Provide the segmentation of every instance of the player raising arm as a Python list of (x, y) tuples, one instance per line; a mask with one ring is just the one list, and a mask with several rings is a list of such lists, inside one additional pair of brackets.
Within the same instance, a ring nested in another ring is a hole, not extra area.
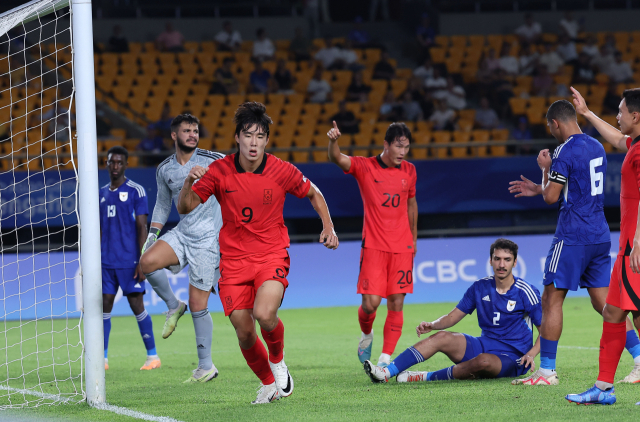
[(327, 134), (330, 140), (328, 148), (329, 159), (346, 173), (355, 177), (359, 186), (364, 206), (364, 225), (357, 293), (362, 295), (362, 303), (358, 310), (358, 318), (362, 332), (357, 355), (362, 363), (371, 358), (373, 335), (372, 327), (382, 298), (387, 298), (387, 317), (385, 322), (382, 352), (378, 361), (379, 366), (387, 366), (401, 335), (403, 323), (403, 304), (406, 293), (413, 293), (413, 261), (416, 252), (418, 207), (416, 197), (416, 167), (405, 160), (411, 141), (411, 132), (404, 123), (392, 123), (386, 131), (383, 153), (375, 157), (350, 157), (341, 153), (338, 144), (340, 132), (334, 120), (333, 127)]
[[(515, 243), (506, 239), (498, 239), (490, 246), (490, 259), (495, 275), (476, 281), (468, 288), (459, 304), (448, 314), (432, 322), (423, 322), (416, 328), (418, 336), (437, 330), (444, 330), (454, 326), (467, 315), (477, 310), (478, 323), (483, 335), (476, 337), (456, 332), (440, 331), (417, 343), (400, 354), (387, 367), (373, 366), (370, 361), (365, 361), (364, 368), (372, 381), (385, 383), (395, 375), (397, 382), (410, 382), (486, 378), (516, 377), (535, 367), (534, 360), (539, 351), (539, 339), (532, 345), (532, 323), (538, 328), (541, 322), (540, 296), (538, 290), (523, 280), (513, 276), (512, 271), (516, 264), (518, 247)], [(432, 357), (437, 351), (444, 354), (456, 365), (434, 372), (408, 372), (407, 369)]]
[[(223, 226), (220, 233), (221, 266), (219, 286), (219, 294), (225, 312), (235, 329), (241, 351), (249, 366), (261, 381), (262, 385), (253, 404), (268, 403), (291, 394), (294, 384), (284, 360), (284, 326), (277, 313), (289, 283), (287, 277), (291, 261), (287, 251), (290, 243), (283, 217), (283, 210), (286, 193), (290, 193), (300, 198), (308, 197), (324, 224), (320, 240), (328, 249), (337, 249), (338, 242), (324, 197), (317, 188), (294, 166), (264, 151), (269, 139), (269, 126), (272, 122), (263, 104), (248, 101), (239, 107), (234, 116), (236, 126), (235, 137), (239, 150), (234, 154), (211, 163), (208, 168), (194, 167), (186, 178), (180, 194), (177, 210), (182, 214), (189, 214), (202, 203), (218, 199), (222, 212)], [(269, 351), (269, 355), (257, 335), (255, 325), (256, 319)]]

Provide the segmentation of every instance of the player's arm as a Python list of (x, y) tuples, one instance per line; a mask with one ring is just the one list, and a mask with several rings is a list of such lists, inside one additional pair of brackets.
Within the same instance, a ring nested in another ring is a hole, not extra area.
[(408, 199), (408, 215), (410, 227), (413, 237), (413, 251), (414, 257), (417, 252), (417, 240), (418, 232), (417, 228), (418, 212), (418, 208), (417, 201), (415, 197)]
[(554, 204), (559, 200), (564, 184), (556, 181), (562, 179), (566, 182), (566, 178), (561, 175), (557, 175), (551, 178), (550, 171), (552, 160), (548, 149), (540, 151), (538, 158), (538, 164), (543, 173), (543, 178), (541, 186), (542, 194), (544, 201), (548, 204)]
[(310, 201), (315, 211), (317, 212), (321, 219), (323, 224), (323, 229), (320, 236), (320, 243), (323, 243), (326, 248), (333, 249), (337, 249), (339, 242), (337, 235), (334, 230), (334, 228), (326, 202), (320, 190), (312, 183), (306, 196)]
[(540, 352), (540, 326), (536, 326), (539, 334), (534, 345), (520, 360), (520, 365), (524, 365), (526, 369), (528, 367), (532, 373), (535, 368), (535, 363), (534, 359)]
[[(640, 225), (640, 214), (639, 212), (637, 221), (635, 234), (634, 236), (632, 250), (629, 257), (630, 265), (632, 272), (636, 274), (640, 274), (640, 232), (638, 228)], [(639, 211), (640, 213), (640, 204), (639, 206)]]
[(141, 254), (144, 254), (155, 242), (158, 238), (161, 231), (168, 218), (171, 211), (171, 204), (172, 200), (171, 195), (171, 191), (161, 175), (161, 170), (156, 171), (157, 191), (156, 202), (153, 210), (150, 227), (146, 240), (141, 250)]
[(575, 88), (571, 87), (571, 90), (573, 94), (573, 101), (577, 113), (581, 115), (590, 122), (602, 137), (616, 148), (625, 151), (628, 149), (626, 143), (627, 137), (621, 133), (618, 129), (598, 117), (598, 116), (588, 109), (586, 102), (580, 93)]
[[(135, 219), (136, 223), (137, 241), (141, 250), (144, 250), (144, 247), (147, 240), (147, 214), (143, 214), (139, 215), (136, 215)], [(146, 278), (140, 267), (140, 265), (138, 264), (134, 278), (140, 281), (144, 281)]]
[(196, 180), (200, 179), (207, 173), (208, 169), (200, 166), (194, 166), (190, 171), (184, 182), (183, 187), (180, 192), (177, 207), (178, 212), (181, 214), (187, 214), (194, 210), (196, 207), (202, 203), (201, 198), (191, 189)]
[(329, 138), (328, 152), (329, 160), (333, 163), (337, 164), (344, 172), (348, 172), (351, 167), (351, 159), (347, 155), (340, 153), (340, 148), (337, 141), (341, 134), (339, 130), (335, 121), (333, 121), (333, 128), (329, 130), (327, 134)]
[(434, 330), (444, 330), (449, 328), (455, 325), (464, 318), (467, 314), (462, 311), (456, 307), (449, 313), (432, 322), (421, 322), (416, 328), (417, 334), (419, 338), (421, 334), (429, 333)]

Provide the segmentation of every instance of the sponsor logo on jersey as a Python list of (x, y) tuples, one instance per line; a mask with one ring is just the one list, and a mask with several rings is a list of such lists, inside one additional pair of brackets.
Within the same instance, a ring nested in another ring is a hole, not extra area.
[(141, 337), (144, 339), (149, 339), (151, 336), (149, 334), (145, 334)]
[(513, 311), (516, 305), (516, 301), (512, 300), (509, 300), (507, 306), (507, 310), (509, 311)]
[(486, 301), (490, 302), (490, 298), (489, 295), (487, 295), (481, 299), (484, 301)]
[(141, 288), (141, 287), (140, 283), (137, 283), (133, 286), (136, 288)]
[(122, 202), (126, 202), (128, 198), (128, 192), (120, 192), (119, 194), (119, 198)]
[(273, 198), (272, 193), (272, 189), (264, 189), (263, 200), (263, 204), (271, 204)]
[(102, 203), (106, 201), (107, 200), (103, 197), (102, 197), (100, 202)]

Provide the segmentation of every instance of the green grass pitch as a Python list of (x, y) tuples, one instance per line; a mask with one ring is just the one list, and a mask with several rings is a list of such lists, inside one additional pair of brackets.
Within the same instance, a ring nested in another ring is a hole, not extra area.
[[(393, 380), (385, 385), (370, 383), (357, 358), (356, 350), (360, 332), (355, 307), (284, 310), (279, 313), (285, 325), (286, 361), (296, 383), (293, 395), (269, 405), (251, 406), (260, 383), (247, 366), (239, 350), (233, 329), (228, 320), (220, 313), (213, 314), (214, 328), (213, 359), (221, 374), (217, 379), (202, 385), (183, 385), (197, 361), (191, 317), (186, 313), (175, 332), (167, 341), (160, 337), (164, 316), (153, 317), (157, 349), (162, 361), (162, 368), (148, 372), (138, 370), (146, 357), (134, 316), (113, 318), (109, 354), (110, 367), (106, 375), (107, 401), (111, 404), (158, 416), (168, 416), (181, 421), (242, 420), (306, 421), (317, 420), (437, 420), (441, 421), (492, 420), (500, 421), (567, 420), (637, 420), (640, 416), (640, 385), (616, 385), (618, 403), (612, 406), (577, 406), (564, 401), (564, 395), (582, 391), (591, 386), (597, 374), (599, 340), (602, 328), (601, 317), (592, 309), (588, 298), (571, 298), (565, 303), (564, 328), (558, 355), (559, 386), (547, 387), (512, 386), (509, 379), (441, 382), (400, 385)], [(32, 419), (85, 421), (131, 421), (135, 419), (89, 408), (86, 404), (50, 406), (2, 412), (6, 415)], [(417, 340), (414, 328), (421, 320), (432, 320), (450, 311), (454, 304), (406, 305), (404, 330), (396, 351), (396, 355)], [(373, 359), (380, 353), (386, 308), (381, 305), (374, 326)], [(452, 364), (442, 354), (414, 368), (421, 370), (436, 370)], [(453, 330), (480, 335), (475, 314), (466, 318)], [(621, 379), (628, 374), (634, 362), (625, 350), (615, 380)]]

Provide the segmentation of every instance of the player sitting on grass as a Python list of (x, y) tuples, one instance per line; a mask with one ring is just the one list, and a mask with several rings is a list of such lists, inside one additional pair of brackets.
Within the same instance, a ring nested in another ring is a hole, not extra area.
[[(385, 383), (395, 375), (397, 382), (410, 382), (461, 379), (515, 377), (523, 375), (529, 367), (534, 368), (534, 358), (539, 352), (539, 336), (532, 348), (532, 322), (539, 330), (542, 312), (538, 290), (523, 280), (513, 276), (512, 271), (516, 264), (518, 245), (508, 239), (498, 239), (490, 247), (491, 264), (495, 275), (474, 282), (456, 307), (448, 314), (432, 322), (422, 322), (416, 329), (418, 336), (437, 330), (444, 330), (454, 326), (468, 314), (478, 309), (478, 320), (482, 333), (480, 337), (455, 332), (441, 331), (417, 343), (400, 354), (386, 368), (375, 366), (368, 360), (364, 362), (364, 369), (374, 383)], [(442, 352), (457, 365), (433, 372), (411, 372), (405, 370), (430, 358), (437, 352)]]

